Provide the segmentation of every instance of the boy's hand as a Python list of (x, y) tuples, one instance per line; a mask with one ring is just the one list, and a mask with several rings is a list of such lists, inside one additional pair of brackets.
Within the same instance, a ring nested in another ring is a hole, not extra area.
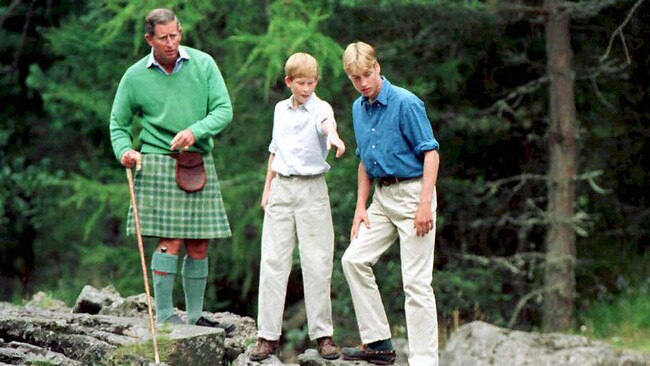
[(356, 209), (351, 229), (350, 236), (350, 241), (352, 241), (358, 237), (359, 228), (362, 222), (366, 228), (370, 229), (370, 222), (368, 218), (366, 208), (363, 209)]
[(423, 203), (421, 202), (418, 207), (415, 217), (414, 223), (414, 227), (417, 236), (424, 236), (428, 233), (434, 228), (433, 217), (430, 203)]
[(344, 143), (336, 133), (331, 133), (333, 134), (328, 135), (327, 142), (327, 147), (328, 151), (333, 146), (337, 147), (336, 158), (338, 158), (344, 154), (345, 150), (345, 145)]
[(270, 192), (270, 190), (266, 189), (265, 189), (262, 197), (260, 207), (265, 211), (267, 205)]
[(171, 142), (171, 146), (170, 147), (172, 151), (179, 149), (184, 151), (189, 149), (195, 142), (195, 138), (193, 133), (190, 129), (186, 129), (181, 131), (175, 136)]

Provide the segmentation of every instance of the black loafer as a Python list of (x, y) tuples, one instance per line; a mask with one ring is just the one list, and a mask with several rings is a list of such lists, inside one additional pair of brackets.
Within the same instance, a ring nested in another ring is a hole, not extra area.
[(235, 329), (235, 325), (231, 323), (223, 322), (219, 322), (210, 320), (204, 317), (200, 317), (195, 324), (195, 325), (200, 326), (216, 328), (224, 329), (226, 331), (227, 335), (230, 335)]
[(365, 344), (357, 347), (346, 347), (342, 349), (343, 360), (360, 360), (379, 365), (391, 365), (395, 362), (396, 356), (395, 350), (373, 350)]

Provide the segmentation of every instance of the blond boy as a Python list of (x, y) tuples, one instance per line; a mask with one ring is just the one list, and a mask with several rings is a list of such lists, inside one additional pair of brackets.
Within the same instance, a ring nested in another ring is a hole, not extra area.
[(318, 98), (314, 91), (318, 81), (318, 65), (314, 57), (305, 53), (297, 53), (290, 56), (285, 65), (285, 83), (292, 93), (292, 97), (275, 104), (273, 132), (269, 150), (268, 167), (261, 205), (265, 212), (263, 225), (258, 308), (258, 341), (250, 355), (251, 360), (260, 361), (275, 353), (279, 346), (288, 277), (292, 266), (292, 256), (297, 237), (303, 278), (309, 338), (317, 341), (319, 354), (326, 359), (336, 359), (341, 355), (332, 338), (333, 332), (330, 298), (334, 243), (333, 227), (328, 192), (324, 175), (331, 168), (326, 161), (328, 150), (333, 146), (337, 148), (336, 158), (340, 157), (345, 151), (344, 142), (339, 138), (332, 108), (328, 103)]
[[(360, 161), (358, 172), (358, 197), (351, 230), (351, 243), (342, 258), (343, 270), (351, 292), (361, 338), (362, 346), (342, 349), (343, 357), (349, 360), (362, 360), (383, 365), (395, 363), (395, 353), (391, 340), (391, 333), (372, 267), (386, 250), (399, 239), (401, 267), (405, 297), (405, 310), (409, 351), (408, 363), (412, 366), (438, 366), (437, 314), (434, 294), (431, 286), (432, 280), (435, 238), (436, 196), (435, 188), (439, 164), (438, 143), (435, 138), (422, 101), (409, 91), (393, 85), (383, 76), (373, 48), (366, 43), (357, 42), (349, 45), (343, 55), (344, 70), (361, 96), (352, 104), (353, 123)], [(366, 206), (374, 182), (372, 204)]]

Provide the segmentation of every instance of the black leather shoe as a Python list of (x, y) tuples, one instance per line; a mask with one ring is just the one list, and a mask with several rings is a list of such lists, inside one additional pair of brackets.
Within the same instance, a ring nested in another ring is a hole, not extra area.
[(342, 349), (343, 360), (360, 360), (379, 365), (390, 365), (394, 364), (396, 357), (396, 353), (394, 349), (388, 350), (374, 350), (368, 347), (368, 345), (362, 344), (361, 346), (355, 347), (346, 347)]
[(230, 335), (235, 329), (235, 325), (231, 323), (223, 322), (218, 322), (210, 320), (204, 317), (200, 317), (195, 324), (195, 325), (200, 326), (218, 328), (223, 329), (225, 330), (227, 335)]

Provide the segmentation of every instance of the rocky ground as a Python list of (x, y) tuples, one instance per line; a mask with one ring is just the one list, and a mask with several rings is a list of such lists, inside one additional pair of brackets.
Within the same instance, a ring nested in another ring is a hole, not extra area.
[[(63, 303), (39, 293), (25, 306), (21, 307), (6, 303), (0, 303), (0, 365), (76, 366), (81, 365), (103, 366), (124, 365), (154, 366), (153, 348), (145, 295), (122, 298), (112, 286), (99, 290), (86, 285), (72, 310)], [(543, 334), (512, 331), (481, 322), (474, 322), (463, 326), (454, 333), (440, 353), (440, 366), (557, 366), (650, 366), (650, 355), (637, 352), (616, 349), (603, 343), (591, 341), (584, 337), (559, 334)], [(255, 323), (253, 319), (229, 313), (215, 313), (205, 312), (204, 316), (214, 320), (234, 323), (237, 329), (228, 337), (222, 329), (183, 325), (157, 327), (156, 331), (161, 362), (158, 366), (222, 366), (286, 365), (275, 356), (259, 363), (250, 361), (248, 355), (256, 337)], [(328, 361), (321, 358), (314, 349), (308, 349), (298, 357), (299, 366), (369, 366), (368, 362)], [(397, 366), (406, 366), (408, 351), (405, 340), (394, 339), (398, 351)]]

